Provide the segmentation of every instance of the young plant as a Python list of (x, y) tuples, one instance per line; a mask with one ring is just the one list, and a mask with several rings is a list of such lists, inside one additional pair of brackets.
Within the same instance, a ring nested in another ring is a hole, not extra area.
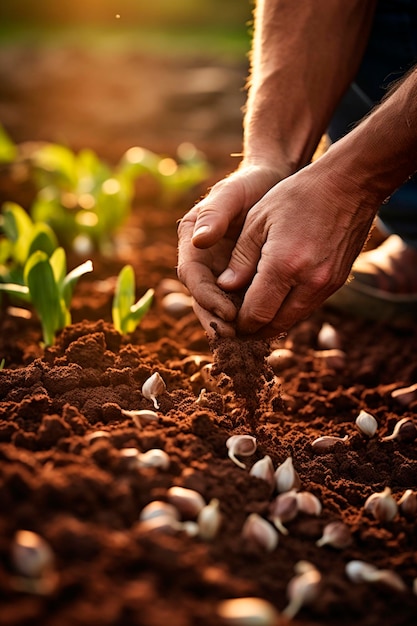
[(16, 146), (9, 136), (1, 124), (0, 127), (0, 163), (12, 163), (16, 158), (18, 150)]
[(64, 249), (59, 247), (48, 257), (47, 253), (41, 250), (34, 251), (26, 262), (23, 274), (24, 284), (0, 283), (0, 289), (11, 295), (28, 300), (34, 307), (41, 321), (44, 342), (47, 347), (54, 343), (55, 333), (71, 323), (70, 305), (74, 287), (79, 277), (93, 269), (92, 262), (87, 261), (70, 272), (66, 275), (66, 255)]
[(112, 313), (113, 323), (116, 329), (122, 334), (128, 334), (134, 332), (151, 306), (154, 293), (154, 289), (148, 289), (144, 295), (135, 302), (135, 293), (136, 289), (135, 282), (135, 274), (132, 266), (128, 264), (123, 267), (118, 276), (112, 307)]
[(24, 285), (23, 273), (25, 265), (32, 253), (38, 250), (45, 252), (49, 258), (58, 245), (57, 239), (51, 228), (46, 224), (33, 222), (25, 210), (17, 204), (10, 202), (3, 203), (0, 219), (0, 233), (4, 236), (0, 237), (0, 281)]

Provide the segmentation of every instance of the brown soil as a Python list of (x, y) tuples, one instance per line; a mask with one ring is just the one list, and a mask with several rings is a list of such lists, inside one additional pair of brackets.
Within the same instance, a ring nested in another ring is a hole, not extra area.
[[(416, 515), (397, 514), (391, 522), (378, 521), (363, 509), (366, 497), (389, 486), (397, 502), (407, 489), (417, 490), (417, 451), (414, 437), (383, 441), (400, 418), (415, 418), (416, 400), (405, 406), (391, 396), (392, 391), (416, 382), (417, 331), (413, 328), (393, 329), (321, 309), (269, 349), (284, 347), (292, 351), (271, 374), (260, 356), (265, 347), (234, 343), (218, 351), (213, 376), (200, 372), (202, 363), (213, 362), (213, 354), (192, 312), (178, 320), (163, 311), (159, 289), (162, 279), (175, 277), (176, 249), (175, 221), (198, 195), (182, 206), (169, 209), (137, 201), (130, 224), (119, 238), (119, 257), (94, 259), (95, 273), (81, 280), (74, 299), (73, 324), (60, 334), (54, 347), (41, 349), (38, 320), (23, 320), (2, 309), (0, 350), (7, 363), (0, 375), (0, 623), (6, 626), (165, 626), (221, 626), (218, 605), (224, 599), (253, 595), (267, 600), (280, 612), (287, 604), (286, 589), (298, 560), (309, 560), (322, 574), (321, 591), (312, 604), (302, 609), (293, 622), (302, 625), (412, 626), (417, 614), (417, 597), (412, 590), (417, 574)], [(165, 143), (158, 129), (163, 104), (166, 153), (181, 140), (193, 140), (207, 148), (218, 178), (230, 163), (219, 156), (239, 149), (239, 110), (231, 128), (224, 94), (178, 96), (178, 75), (189, 70), (190, 62), (140, 64), (149, 69), (152, 90), (174, 90), (155, 111), (144, 141), (134, 121), (136, 56), (122, 59), (116, 87), (127, 91), (116, 109), (125, 119), (117, 129), (103, 112), (116, 74), (107, 72), (98, 57), (67, 51), (61, 58), (71, 58), (71, 76), (83, 71), (91, 109), (102, 111), (94, 117), (97, 134), (84, 134), (75, 122), (78, 109), (59, 114), (58, 99), (65, 76), (57, 59), (26, 54), (24, 80), (11, 71), (12, 50), (7, 64), (3, 55), (1, 111), (10, 131), (18, 140), (53, 139), (79, 132), (72, 146), (91, 145), (113, 159), (135, 142), (154, 149)], [(267, 482), (248, 474), (251, 466), (265, 455), (270, 455), (275, 469), (291, 455), (303, 489), (314, 493), (323, 504), (320, 516), (299, 515), (287, 524), (289, 535), (280, 535), (278, 547), (269, 553), (241, 533), (250, 512), (266, 517), (275, 494)], [(199, 491), (206, 502), (218, 498), (222, 517), (221, 528), (211, 542), (189, 536), (183, 531), (152, 531), (139, 523), (139, 512), (152, 500), (167, 500), (168, 489), (175, 484)], [(153, 286), (158, 292), (151, 312), (132, 336), (122, 337), (112, 328), (110, 313), (114, 277), (127, 259), (134, 264), (141, 292)], [(18, 575), (11, 553), (15, 533), (21, 529), (35, 531), (49, 543), (55, 556), (48, 589)], [(358, 559), (399, 574), (406, 586), (402, 592), (381, 583), (351, 583), (344, 572), (347, 561)], [(154, 409), (153, 404), (141, 394), (142, 383), (157, 370), (166, 384), (166, 392), (159, 397), (158, 420), (139, 428), (121, 410)], [(317, 355), (317, 337), (323, 321), (337, 328), (346, 360), (342, 368)], [(352, 532), (352, 544), (342, 549), (315, 545), (326, 523), (337, 520), (345, 522)], [(241, 433), (256, 436), (257, 449), (241, 469), (228, 458), (226, 440)], [(142, 452), (155, 448), (165, 450), (170, 460), (168, 469), (139, 468), (121, 451), (133, 447)], [(197, 119), (215, 111), (215, 126), (199, 137), (186, 128), (186, 116), (166, 118), (175, 99)], [(353, 424), (361, 408), (376, 416), (378, 433), (369, 440)], [(348, 440), (318, 454), (310, 444), (321, 435), (348, 436)], [(40, 85), (61, 85), (51, 93), (55, 118), (42, 104)], [(4, 176), (1, 195), (19, 197), (23, 190)], [(102, 430), (109, 435), (91, 439), (90, 434)], [(189, 357), (202, 354), (203, 362)], [(111, 145), (112, 134), (121, 140)], [(243, 71), (229, 68), (243, 78)]]

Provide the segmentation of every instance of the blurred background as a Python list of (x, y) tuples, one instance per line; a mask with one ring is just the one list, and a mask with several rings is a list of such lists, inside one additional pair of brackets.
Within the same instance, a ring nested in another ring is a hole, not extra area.
[(130, 146), (139, 145), (168, 154), (181, 142), (191, 141), (214, 157), (240, 151), (241, 127), (250, 42), (252, 0), (101, 0), (4, 0), (0, 6), (0, 122), (16, 142), (39, 140), (61, 142), (73, 148), (90, 147), (114, 160)]

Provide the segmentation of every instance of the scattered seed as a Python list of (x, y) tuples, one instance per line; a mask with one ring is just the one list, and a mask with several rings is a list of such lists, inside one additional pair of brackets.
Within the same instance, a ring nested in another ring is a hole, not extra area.
[(275, 481), (278, 492), (280, 493), (296, 489), (300, 486), (300, 478), (293, 465), (292, 458), (290, 455), (281, 465), (279, 465), (275, 471)]
[(242, 597), (244, 598), (229, 599), (221, 601), (217, 608), (217, 613), (221, 619), (232, 626), (274, 626), (277, 622), (278, 618), (278, 614), (274, 607), (267, 601), (256, 597)]
[(271, 458), (269, 455), (265, 455), (262, 459), (258, 460), (252, 467), (249, 473), (252, 476), (262, 479), (273, 487), (275, 484), (274, 466)]
[(272, 502), (270, 508), (270, 518), (275, 526), (282, 534), (286, 535), (288, 534), (288, 530), (283, 524), (290, 521), (295, 518), (298, 512), (297, 493), (296, 495), (295, 489), (287, 492), (279, 494)]
[(352, 582), (357, 583), (369, 582), (374, 583), (381, 583), (398, 591), (404, 592), (407, 588), (400, 576), (391, 570), (383, 569), (379, 569), (373, 565), (359, 560), (354, 560), (347, 563), (345, 570), (348, 577)]
[(184, 293), (178, 292), (172, 292), (167, 294), (162, 298), (161, 305), (165, 312), (176, 319), (179, 319), (192, 312), (193, 308), (193, 302), (192, 297)]
[(289, 367), (295, 364), (296, 360), (294, 352), (292, 350), (285, 348), (279, 348), (272, 351), (269, 355), (266, 360), (269, 366), (271, 367), (275, 374), (278, 374)]
[(86, 435), (85, 438), (90, 444), (100, 439), (105, 438), (109, 439), (110, 438), (110, 434), (106, 431), (100, 430), (98, 430), (93, 432)]
[(255, 453), (257, 445), (255, 437), (248, 435), (233, 435), (227, 439), (226, 444), (228, 451), (228, 456), (235, 464), (244, 469), (246, 468), (245, 464), (237, 459), (236, 456), (250, 456)]
[(168, 501), (179, 510), (183, 517), (192, 519), (197, 517), (206, 504), (201, 494), (194, 490), (177, 486), (173, 486), (168, 489), (167, 494)]
[(346, 364), (347, 356), (345, 352), (339, 349), (333, 348), (334, 349), (329, 349), (314, 351), (314, 356), (321, 359), (325, 361), (328, 366), (336, 370), (343, 370)]
[(139, 522), (139, 529), (143, 532), (166, 532), (171, 534), (182, 530), (182, 523), (178, 521), (169, 514), (161, 514), (161, 515), (149, 518)]
[(287, 588), (287, 596), (289, 600), (289, 603), (282, 613), (289, 619), (293, 619), (302, 607), (315, 601), (319, 595), (322, 577), (319, 571), (313, 566), (311, 566), (301, 573), (292, 578), (289, 582)]
[(417, 437), (417, 428), (415, 424), (411, 418), (406, 417), (398, 421), (395, 426), (392, 434), (388, 436), (382, 438), (382, 441), (388, 441), (396, 439), (403, 442), (410, 442), (414, 441)]
[(338, 549), (343, 549), (349, 546), (352, 542), (352, 538), (350, 530), (348, 526), (342, 522), (339, 521), (331, 522), (324, 527), (322, 537), (315, 544), (320, 547), (325, 545), (329, 545)]
[(355, 421), (356, 426), (360, 432), (368, 437), (373, 437), (376, 432), (378, 427), (378, 423), (374, 416), (367, 412), (363, 410), (361, 410)]
[(140, 410), (128, 410), (122, 409), (121, 412), (123, 415), (133, 420), (134, 424), (139, 428), (149, 423), (153, 422), (158, 421), (159, 417), (156, 412), (148, 409)]
[(391, 394), (391, 397), (395, 399), (404, 406), (407, 406), (413, 402), (417, 399), (417, 383), (410, 386), (394, 390)]
[(188, 536), (193, 537), (197, 537), (199, 534), (199, 526), (197, 522), (190, 520), (186, 520), (180, 524), (180, 529), (188, 535)]
[(407, 489), (401, 497), (398, 504), (400, 511), (404, 516), (408, 518), (413, 519), (417, 516), (417, 494), (410, 489)]
[(304, 513), (308, 515), (312, 515), (319, 516), (322, 510), (322, 506), (320, 500), (313, 494), (306, 491), (296, 492), (296, 497), (297, 501), (298, 511)]
[(247, 517), (242, 530), (242, 537), (251, 541), (252, 541), (268, 552), (272, 552), (277, 547), (279, 538), (278, 532), (276, 530), (269, 522), (256, 513), (252, 513)]
[(315, 439), (311, 444), (314, 452), (318, 454), (326, 454), (339, 443), (345, 444), (348, 440), (348, 434), (343, 437), (331, 436), (322, 436)]
[(335, 328), (331, 324), (324, 322), (321, 327), (318, 334), (317, 339), (317, 343), (320, 348), (327, 349), (341, 349), (341, 342), (339, 334)]
[(219, 506), (220, 504), (218, 499), (213, 498), (207, 505), (202, 508), (197, 517), (198, 531), (199, 536), (204, 540), (209, 541), (213, 539), (216, 536), (221, 524), (222, 519)]
[(170, 458), (168, 454), (164, 451), (159, 449), (151, 449), (143, 453), (138, 455), (138, 463), (139, 467), (149, 468), (153, 468), (168, 469), (170, 462)]
[(356, 583), (361, 583), (369, 581), (369, 577), (377, 571), (377, 568), (373, 565), (363, 561), (359, 560), (352, 560), (347, 563), (345, 569), (346, 574), (350, 581)]
[(381, 492), (375, 493), (368, 497), (364, 505), (365, 510), (372, 514), (374, 518), (381, 522), (389, 522), (395, 517), (398, 511), (398, 506), (391, 494), (391, 490), (388, 486)]
[(158, 372), (156, 372), (146, 380), (143, 384), (142, 389), (142, 393), (145, 398), (152, 401), (156, 409), (160, 408), (159, 407), (157, 397), (163, 394), (166, 390), (166, 385), (164, 381)]
[(12, 546), (11, 551), (12, 562), (15, 569), (19, 574), (31, 578), (39, 578), (43, 576), (52, 569), (54, 561), (53, 551), (47, 541), (37, 534), (31, 531), (23, 530), (18, 530), (15, 535)]
[(175, 520), (179, 521), (180, 518), (178, 510), (172, 505), (163, 501), (158, 501), (156, 500), (151, 502), (143, 508), (141, 512), (139, 517), (140, 521), (144, 521), (158, 517), (165, 516), (170, 516)]

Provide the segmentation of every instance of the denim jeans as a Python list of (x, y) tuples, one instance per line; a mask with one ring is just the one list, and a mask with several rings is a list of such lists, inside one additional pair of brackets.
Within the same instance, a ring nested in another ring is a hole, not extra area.
[[(341, 101), (329, 126), (328, 133), (331, 140), (335, 141), (348, 132), (385, 95), (389, 85), (403, 76), (417, 61), (417, 0), (379, 0), (369, 40), (359, 69), (354, 81)], [(415, 175), (394, 193), (388, 201), (381, 206), (378, 214), (383, 228), (389, 233), (395, 233), (402, 237), (404, 241), (417, 248), (417, 175)]]

